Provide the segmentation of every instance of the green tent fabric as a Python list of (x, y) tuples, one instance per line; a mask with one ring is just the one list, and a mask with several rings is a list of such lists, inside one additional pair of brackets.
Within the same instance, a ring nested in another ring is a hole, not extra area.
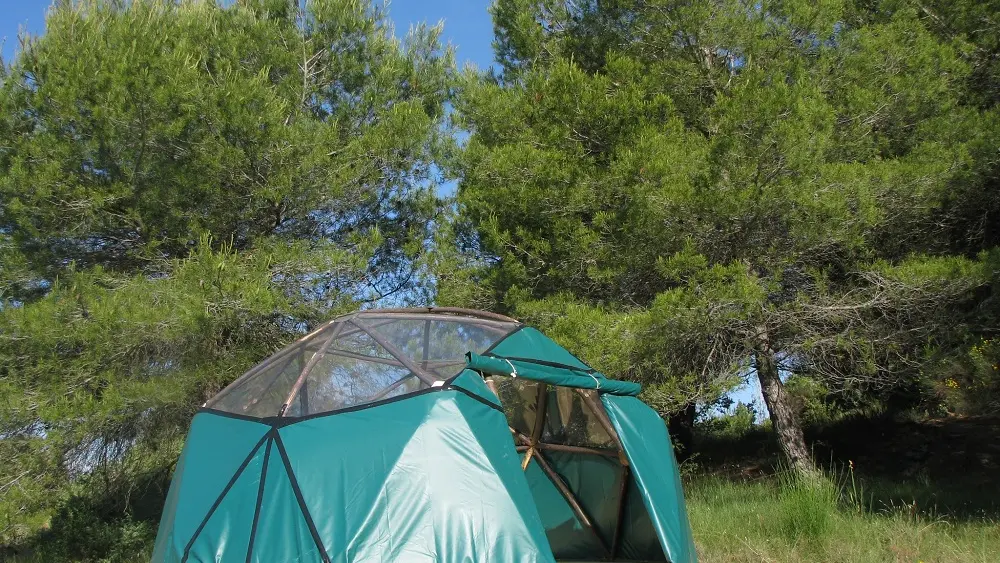
[[(623, 534), (621, 549), (618, 554), (620, 559), (624, 561), (667, 561), (659, 535), (650, 517), (645, 504), (645, 499), (635, 479), (630, 479), (622, 518)], [(653, 560), (648, 556), (653, 553), (657, 553), (659, 557)]]
[(645, 504), (670, 561), (674, 563), (687, 563), (696, 561), (696, 554), (685, 507), (680, 477), (667, 429), (657, 413), (636, 398), (610, 395), (602, 395), (602, 401), (620, 438)]
[(495, 314), (439, 309), (363, 311), (333, 320), (250, 370), (211, 400), (195, 416), (168, 493), (153, 553), (154, 563), (241, 562), (354, 563), (372, 561), (414, 563), (599, 561), (694, 561), (677, 471), (662, 418), (636, 398), (639, 385), (607, 379), (539, 332)]
[(539, 363), (531, 360), (484, 356), (469, 352), (467, 356), (468, 368), (493, 375), (503, 375), (518, 376), (554, 385), (597, 390), (603, 393), (611, 393), (621, 395), (638, 395), (642, 387), (636, 383), (609, 379), (601, 373), (591, 370), (581, 370)]
[[(315, 417), (281, 426), (256, 450), (232, 486), (215, 492), (177, 490), (162, 522), (194, 524), (167, 531), (162, 526), (153, 561), (246, 561), (250, 532), (254, 532), (251, 561), (444, 561), (554, 561), (526, 481), (521, 472), (502, 413), (455, 389), (444, 389), (404, 400), (340, 415)], [(203, 412), (197, 415), (187, 444), (196, 446), (209, 442), (223, 444), (255, 433), (258, 424)], [(194, 474), (181, 467), (186, 482), (213, 475), (212, 466), (233, 467), (233, 450), (224, 447), (206, 450), (187, 447), (182, 457), (203, 460), (202, 472)], [(261, 506), (255, 528), (252, 523), (259, 494)], [(206, 520), (205, 515), (217, 497), (217, 505)], [(172, 489), (180, 489), (176, 478)]]
[(583, 370), (591, 370), (591, 368), (567, 350), (533, 327), (522, 325), (496, 344), (485, 353), (514, 359), (523, 358), (550, 362)]
[[(241, 464), (255, 464), (270, 427), (260, 423), (207, 414), (200, 414), (195, 416), (183, 451), (176, 467), (158, 532), (153, 561), (180, 562), (188, 541), (195, 536), (198, 527), (212, 508), (214, 502), (220, 498), (234, 476), (245, 471)], [(247, 472), (252, 475), (255, 468)]]
[(278, 441), (273, 441), (272, 452), (266, 470), (260, 477), (261, 488), (259, 492), (261, 505), (257, 512), (257, 521), (254, 528), (255, 532), (249, 561), (256, 563), (265, 563), (273, 561), (293, 561), (304, 563), (319, 563), (325, 560), (323, 550), (319, 549), (304, 512), (298, 502), (285, 461), (286, 457), (278, 449)]
[(561, 559), (569, 561), (585, 561), (597, 559), (603, 552), (601, 544), (593, 535), (588, 533), (585, 527), (567, 503), (551, 480), (539, 467), (537, 462), (533, 461), (525, 468), (525, 475), (548, 537), (553, 552), (559, 554)]

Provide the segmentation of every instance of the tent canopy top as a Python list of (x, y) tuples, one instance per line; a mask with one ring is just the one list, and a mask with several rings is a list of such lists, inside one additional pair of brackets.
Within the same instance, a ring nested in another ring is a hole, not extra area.
[(440, 385), (465, 369), (466, 352), (483, 352), (523, 325), (506, 316), (486, 312), (447, 307), (366, 310), (338, 317), (322, 325), (249, 370), (205, 404), (206, 408), (252, 417), (299, 417), (335, 411), (405, 395)]
[[(252, 417), (300, 417), (336, 411), (402, 396), (444, 384), (469, 367), (484, 374), (509, 375), (516, 373), (551, 384), (582, 388), (623, 395), (638, 395), (638, 384), (608, 379), (559, 347), (538, 332), (505, 315), (467, 309), (426, 307), (358, 311), (329, 321), (249, 370), (204, 405), (211, 409)], [(547, 354), (561, 351), (554, 362), (544, 360)], [(530, 350), (540, 350), (534, 358)]]

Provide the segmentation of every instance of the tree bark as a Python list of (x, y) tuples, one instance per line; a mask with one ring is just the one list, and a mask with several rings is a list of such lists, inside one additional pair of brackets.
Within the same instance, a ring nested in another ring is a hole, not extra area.
[(696, 403), (689, 403), (682, 410), (670, 414), (667, 423), (668, 429), (675, 446), (675, 453), (678, 462), (683, 462), (690, 458), (693, 452), (694, 440), (694, 435), (693, 431), (696, 414)]
[(797, 415), (790, 401), (780, 377), (774, 351), (769, 344), (765, 333), (761, 340), (761, 345), (755, 355), (755, 368), (764, 400), (769, 412), (773, 427), (782, 451), (793, 470), (804, 477), (816, 474), (816, 467), (805, 442), (802, 428)]

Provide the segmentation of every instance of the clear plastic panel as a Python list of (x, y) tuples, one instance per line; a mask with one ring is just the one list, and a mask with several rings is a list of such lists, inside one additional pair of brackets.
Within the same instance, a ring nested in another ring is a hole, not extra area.
[[(426, 322), (419, 320), (395, 320), (377, 325), (368, 319), (360, 319), (368, 326), (372, 326), (372, 330), (387, 341), (393, 347), (399, 350), (409, 359), (417, 361), (425, 359), (425, 330)], [(426, 342), (428, 350), (431, 342)]]
[(542, 442), (606, 449), (616, 448), (615, 443), (599, 420), (598, 416), (589, 406), (577, 390), (564, 387), (551, 387), (547, 396), (547, 414), (541, 438)]
[(288, 346), (261, 364), (252, 369), (233, 385), (216, 396), (208, 403), (212, 408), (243, 415), (259, 417), (273, 416), (278, 413), (296, 379), (304, 367), (306, 362), (331, 335), (328, 329)]
[(215, 409), (256, 417), (277, 416), (303, 416), (338, 410), (407, 394), (429, 387), (433, 382), (450, 378), (461, 372), (465, 364), (465, 354), (470, 351), (481, 353), (516, 327), (516, 323), (436, 314), (361, 313), (338, 321), (271, 356), (209, 402), (209, 406)]
[(387, 364), (349, 358), (329, 352), (316, 363), (286, 410), (286, 416), (303, 416), (336, 410), (394, 397), (428, 387), (425, 383), (405, 368)]
[(351, 326), (351, 330), (345, 330), (346, 335), (338, 337), (331, 346), (328, 351), (331, 353), (342, 353), (347, 356), (354, 354), (377, 359), (394, 361), (398, 363), (397, 359), (383, 347), (376, 342), (370, 335)]
[(531, 436), (537, 417), (537, 408), (538, 382), (505, 376), (493, 376), (491, 378), (495, 385), (500, 402), (503, 407), (509, 425), (519, 433), (525, 436)]

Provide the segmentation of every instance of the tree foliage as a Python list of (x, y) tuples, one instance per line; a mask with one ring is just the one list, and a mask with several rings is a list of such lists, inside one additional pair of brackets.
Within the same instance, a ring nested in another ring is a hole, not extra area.
[[(554, 326), (578, 310), (627, 311), (637, 328), (615, 340), (632, 338), (630, 367), (665, 407), (712, 399), (740, 373), (772, 371), (763, 390), (772, 414), (790, 411), (775, 427), (797, 426), (793, 409), (782, 409), (780, 370), (818, 378), (836, 392), (861, 391), (868, 401), (923, 387), (916, 400), (932, 400), (922, 379), (940, 358), (964, 353), (990, 309), (996, 234), (989, 226), (1000, 219), (996, 166), (997, 112), (990, 75), (997, 26), (986, 32), (979, 24), (991, 17), (971, 3), (796, 1), (752, 3), (731, 0), (570, 2), (498, 0), (493, 9), (502, 72), (464, 76), (457, 107), (471, 135), (461, 163), (460, 198), (469, 252), (479, 256), (479, 294), (506, 309), (545, 320), (539, 310), (555, 310)], [(599, 357), (602, 344), (592, 341), (590, 354)]]
[[(439, 29), (417, 28), (403, 41), (395, 39), (383, 11), (366, 3), (347, 0), (315, 0), (302, 4), (280, 0), (248, 0), (235, 3), (89, 0), (59, 3), (49, 11), (44, 36), (27, 38), (0, 78), (0, 340), (0, 516), (0, 540), (25, 532), (17, 527), (34, 515), (56, 515), (53, 526), (100, 508), (106, 518), (135, 517), (139, 523), (106, 532), (152, 534), (158, 514), (135, 514), (129, 498), (147, 495), (155, 507), (191, 416), (200, 404), (245, 369), (317, 321), (373, 301), (400, 301), (419, 294), (423, 256), (439, 209), (432, 164), (449, 145), (442, 120), (453, 66), (450, 53), (438, 44)], [(66, 540), (62, 545), (81, 558), (93, 545)], [(109, 545), (129, 542), (95, 531)]]
[[(799, 423), (801, 404), (968, 413), (994, 412), (1000, 403), (997, 283), (1000, 264), (1000, 35), (996, 2), (916, 0), (495, 0), (492, 6), (498, 70), (457, 74), (436, 29), (419, 27), (398, 41), (379, 5), (357, 0), (118, 1), (63, 0), (50, 9), (43, 37), (24, 38), (18, 56), (0, 67), (0, 459), (0, 543), (48, 521), (53, 529), (44, 545), (76, 559), (125, 558), (146, 548), (168, 476), (193, 411), (222, 385), (317, 321), (363, 304), (424, 299), (509, 312), (542, 327), (607, 375), (644, 382), (645, 398), (662, 412), (692, 414), (692, 405), (710, 403), (745, 378), (757, 376), (787, 456), (804, 471), (810, 466)], [(461, 181), (455, 207), (435, 191), (440, 167)], [(456, 126), (471, 133), (457, 153)]]

